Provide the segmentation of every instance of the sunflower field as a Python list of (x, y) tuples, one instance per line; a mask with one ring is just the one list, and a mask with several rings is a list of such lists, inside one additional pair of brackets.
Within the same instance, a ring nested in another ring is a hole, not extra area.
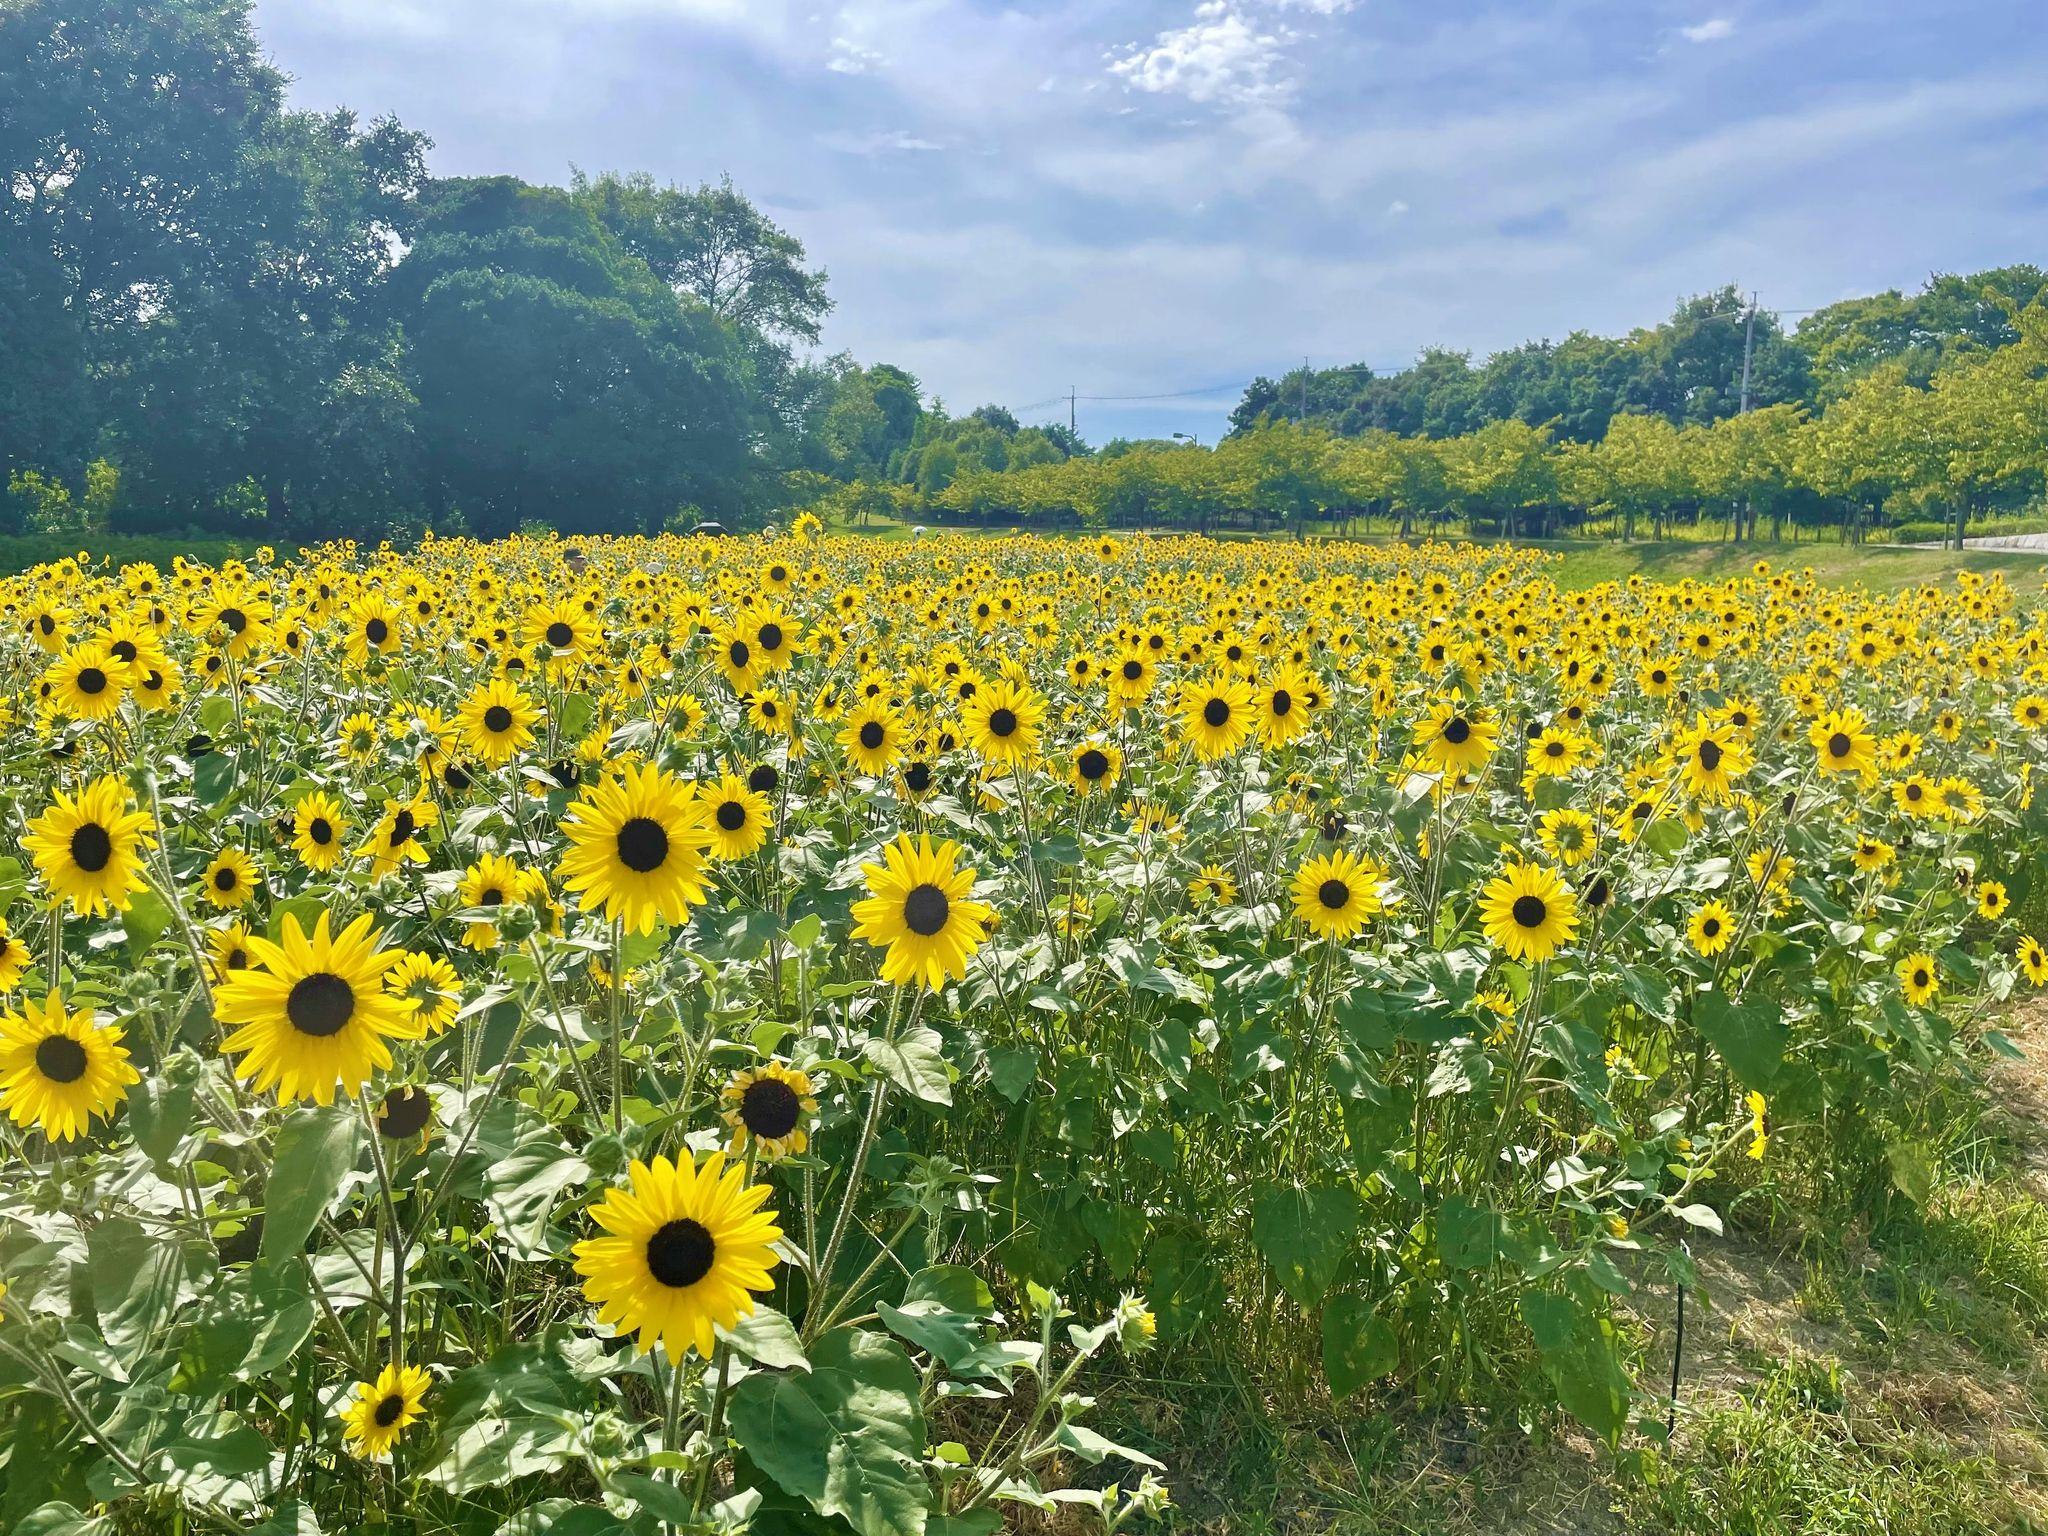
[(1512, 1404), (1531, 1427), (1574, 1420), (1610, 1445), (1664, 1434), (1663, 1361), (1637, 1302), (1692, 1281), (1690, 1254), (1753, 1201), (1792, 1200), (1841, 1221), (1924, 1200), (1948, 1153), (1940, 1089), (2009, 1044), (1996, 1027), (2016, 992), (2048, 983), (2036, 774), (2048, 761), (2048, 625), (2034, 596), (1971, 575), (1886, 596), (1769, 569), (1720, 584), (1558, 586), (1555, 557), (1499, 547), (827, 537), (807, 518), (787, 536), (342, 544), (214, 566), (58, 562), (0, 582), (5, 830), (1, 835), (0, 1530), (58, 1533), (393, 1530), (523, 1536), (762, 1530), (977, 1536), (1045, 1514), (1108, 1532), (1172, 1519), (1173, 1434), (1125, 1404), (1150, 1381), (1217, 1376), (1308, 1413), (1355, 1401)]

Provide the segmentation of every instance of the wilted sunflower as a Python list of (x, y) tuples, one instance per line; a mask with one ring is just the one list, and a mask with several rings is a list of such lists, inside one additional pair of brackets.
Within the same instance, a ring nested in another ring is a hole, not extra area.
[(928, 835), (914, 841), (904, 833), (884, 850), (884, 862), (864, 864), (869, 896), (852, 904), (853, 936), (888, 949), (880, 971), (884, 979), (899, 986), (920, 984), (935, 991), (949, 978), (964, 979), (968, 960), (984, 940), (983, 922), (993, 909), (972, 898), (976, 870), (956, 867), (960, 846), (947, 839), (934, 848)]
[(330, 871), (340, 862), (344, 853), (343, 841), (347, 827), (340, 802), (333, 796), (319, 790), (302, 795), (293, 808), (293, 847), (307, 867), (319, 873)]
[(131, 807), (127, 785), (111, 774), (94, 781), (75, 797), (58, 790), (49, 809), (28, 823), (29, 834), (21, 840), (46, 884), (82, 915), (127, 910), (134, 891), (143, 888), (142, 852), (155, 846), (153, 817)]
[(386, 1365), (373, 1382), (356, 1382), (351, 1398), (340, 1414), (347, 1446), (357, 1456), (370, 1461), (386, 1461), (403, 1430), (422, 1416), (424, 1399), (432, 1383), (428, 1372), (419, 1366)]
[(724, 861), (748, 857), (763, 845), (772, 822), (772, 811), (767, 796), (748, 787), (746, 779), (727, 771), (716, 784), (708, 783), (698, 786), (698, 795), (706, 811), (711, 835), (710, 851), (714, 859)]
[(18, 1126), (36, 1125), (51, 1141), (69, 1141), (84, 1133), (93, 1117), (109, 1118), (141, 1075), (131, 1066), (119, 1025), (98, 1026), (91, 1008), (68, 1012), (60, 995), (52, 989), (42, 1004), (25, 999), (19, 1011), (0, 1016), (0, 1106)]
[(808, 1147), (807, 1118), (816, 1115), (819, 1108), (809, 1074), (772, 1061), (733, 1073), (721, 1092), (724, 1120), (731, 1129), (730, 1150), (737, 1158), (753, 1146), (772, 1162), (791, 1154), (801, 1155)]
[(562, 825), (570, 846), (560, 865), (563, 887), (580, 895), (583, 910), (603, 905), (607, 918), (623, 921), (629, 932), (650, 933), (656, 922), (679, 923), (707, 899), (706, 855), (713, 842), (709, 811), (691, 784), (652, 765), (633, 767), (591, 789), (568, 810)]
[(1501, 876), (1487, 883), (1480, 904), (1480, 918), (1486, 937), (1515, 960), (1540, 962), (1549, 959), (1578, 932), (1577, 897), (1555, 872), (1540, 864), (1512, 861)]
[(205, 868), (199, 882), (200, 896), (210, 905), (221, 910), (233, 910), (244, 905), (254, 897), (260, 878), (255, 863), (243, 849), (231, 845), (222, 849)]
[(1348, 939), (1384, 909), (1380, 891), (1386, 875), (1377, 865), (1347, 850), (1340, 850), (1308, 859), (1296, 872), (1292, 880), (1293, 914), (1320, 938)]
[(716, 1327), (730, 1328), (755, 1310), (754, 1294), (772, 1288), (773, 1247), (782, 1238), (775, 1211), (762, 1209), (772, 1192), (767, 1184), (748, 1185), (743, 1165), (726, 1165), (723, 1152), (714, 1152), (699, 1168), (686, 1153), (678, 1165), (659, 1155), (650, 1163), (630, 1162), (628, 1188), (610, 1190), (588, 1213), (607, 1235), (578, 1241), (572, 1249), (586, 1298), (598, 1307), (599, 1321), (634, 1336), (638, 1351), (647, 1352), (660, 1342), (672, 1361), (679, 1362), (691, 1348), (708, 1359), (716, 1349)]
[(1432, 766), (1443, 772), (1463, 772), (1478, 768), (1492, 756), (1498, 731), (1488, 710), (1467, 703), (1455, 693), (1435, 702), (1412, 732), (1415, 746)]
[(392, 1066), (389, 1038), (419, 1038), (421, 1026), (384, 987), (385, 974), (402, 959), (402, 951), (380, 949), (382, 935), (367, 912), (330, 937), (329, 914), (322, 911), (309, 937), (293, 913), (283, 915), (277, 942), (252, 935), (248, 944), (256, 966), (233, 973), (214, 992), (214, 1014), (223, 1024), (239, 1026), (222, 1039), (222, 1052), (243, 1058), (234, 1069), (260, 1093), (276, 1088), (282, 1098), (331, 1103), (337, 1090), (354, 1097), (373, 1071)]
[(977, 689), (962, 707), (961, 718), (967, 744), (992, 771), (1014, 771), (1028, 766), (1036, 753), (1047, 704), (1032, 688), (1005, 680), (999, 680)]
[(495, 678), (468, 694), (457, 711), (457, 724), (466, 750), (494, 767), (503, 763), (534, 742), (533, 724), (539, 719), (539, 710), (517, 685), (506, 678)]

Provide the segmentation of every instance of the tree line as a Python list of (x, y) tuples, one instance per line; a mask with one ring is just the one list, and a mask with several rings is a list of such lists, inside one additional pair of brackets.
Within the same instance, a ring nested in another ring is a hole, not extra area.
[(493, 535), (539, 521), (569, 530), (659, 529), (713, 518), (741, 526), (809, 504), (843, 515), (1202, 526), (1384, 515), (1403, 527), (1446, 517), (1527, 533), (1611, 518), (1626, 531), (1720, 518), (1736, 533), (1837, 522), (1852, 531), (2016, 507), (2040, 493), (2039, 268), (2013, 266), (1831, 305), (1788, 331), (1729, 289), (1684, 301), (1668, 322), (1615, 339), (1581, 333), (1486, 358), (1432, 349), (1407, 370), (1306, 369), (1249, 384), (1220, 446), (1114, 440), (1094, 450), (1062, 423), (1026, 424), (996, 404), (955, 416), (905, 368), (816, 353), (831, 302), (826, 271), (728, 180), (667, 186), (642, 173), (575, 173), (564, 187), (428, 174), (426, 137), (393, 119), (293, 110), (251, 30), (248, 0), (12, 0), (0, 26), (0, 529), (210, 532), (270, 539), (435, 530)]

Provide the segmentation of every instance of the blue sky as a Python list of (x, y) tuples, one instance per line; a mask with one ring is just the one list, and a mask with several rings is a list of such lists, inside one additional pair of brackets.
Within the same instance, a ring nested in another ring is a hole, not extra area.
[(571, 168), (637, 170), (689, 184), (728, 172), (831, 271), (827, 348), (908, 367), (958, 411), (991, 400), (1044, 420), (1052, 395), (1177, 397), (1080, 401), (1080, 428), (1091, 439), (1182, 430), (1213, 440), (1245, 379), (1300, 363), (1400, 365), (1430, 343), (1485, 353), (1527, 338), (1654, 323), (1682, 296), (1732, 280), (1787, 310), (1977, 267), (2048, 257), (2048, 37), (2039, 0), (1715, 0), (1474, 4), (1459, 0), (792, 0), (258, 0), (255, 23), (301, 106), (393, 113), (434, 138), (433, 170), (565, 182)]

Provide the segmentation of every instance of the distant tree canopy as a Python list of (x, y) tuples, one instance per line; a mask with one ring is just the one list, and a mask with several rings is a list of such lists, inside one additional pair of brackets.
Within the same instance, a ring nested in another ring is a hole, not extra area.
[(442, 528), (495, 534), (536, 520), (571, 529), (654, 528), (707, 516), (741, 525), (811, 502), (856, 518), (887, 514), (1132, 521), (1304, 520), (1375, 508), (1405, 520), (1449, 513), (1524, 528), (1613, 511), (1631, 527), (1742, 509), (1742, 520), (1960, 518), (2039, 489), (2039, 268), (2019, 265), (1833, 304), (1786, 331), (1766, 312), (1755, 317), (1747, 415), (1741, 413), (1745, 305), (1733, 287), (1684, 301), (1667, 323), (1617, 339), (1578, 333), (1473, 360), (1439, 348), (1390, 376), (1355, 366), (1253, 380), (1219, 448), (1117, 440), (1095, 453), (1064, 423), (1030, 424), (995, 403), (955, 416), (902, 367), (810, 353), (832, 308), (824, 270), (727, 178), (666, 185), (643, 173), (576, 172), (567, 188), (428, 176), (426, 139), (393, 120), (286, 109), (283, 77), (261, 56), (243, 0), (0, 0), (0, 524), (0, 528), (182, 530), (274, 539)]

